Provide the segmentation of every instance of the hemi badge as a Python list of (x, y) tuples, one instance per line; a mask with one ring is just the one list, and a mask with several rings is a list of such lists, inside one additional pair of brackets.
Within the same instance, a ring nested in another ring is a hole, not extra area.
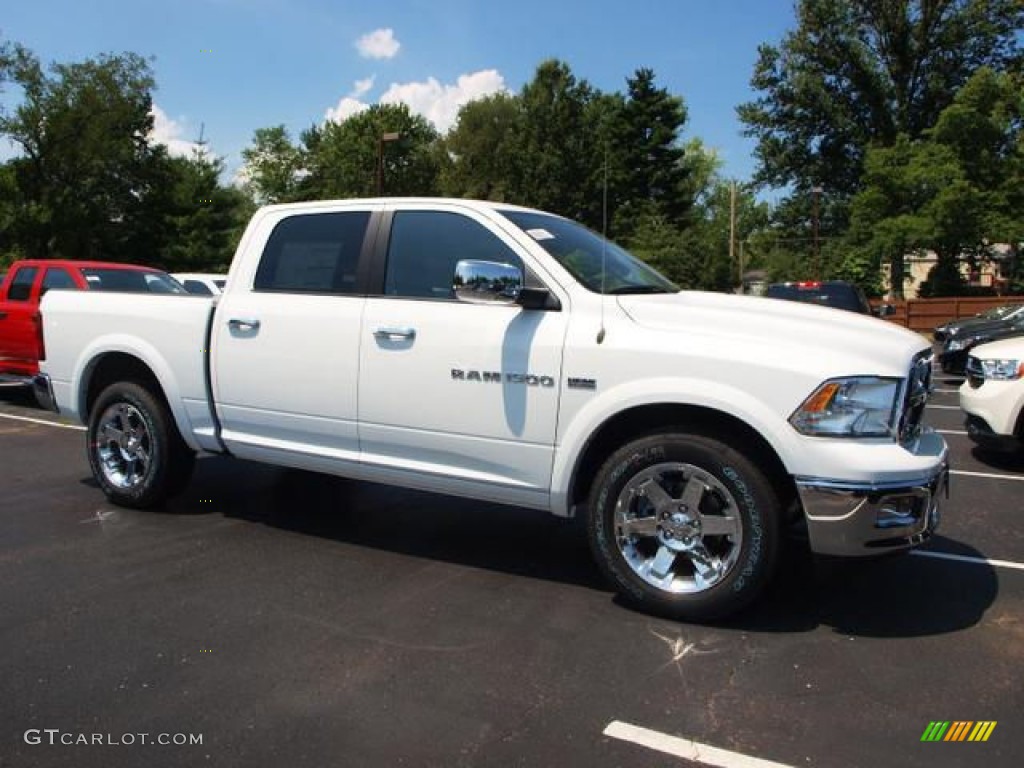
[(570, 377), (568, 380), (568, 387), (573, 389), (596, 390), (596, 380), (588, 378), (578, 378)]

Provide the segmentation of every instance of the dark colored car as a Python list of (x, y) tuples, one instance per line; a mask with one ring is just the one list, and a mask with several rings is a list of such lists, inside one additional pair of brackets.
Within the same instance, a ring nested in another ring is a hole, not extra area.
[(963, 374), (970, 351), (976, 346), (992, 341), (1018, 336), (1024, 336), (1024, 315), (1016, 315), (1010, 320), (999, 323), (976, 326), (970, 330), (965, 330), (961, 335), (946, 338), (938, 360), (944, 373)]
[(767, 286), (766, 297), (808, 303), (864, 314), (884, 316), (892, 313), (892, 306), (884, 305), (877, 310), (873, 310), (864, 292), (860, 287), (848, 282), (835, 280), (837, 281), (810, 281), (775, 283)]
[(933, 330), (933, 336), (936, 341), (945, 341), (949, 338), (967, 334), (990, 327), (997, 328), (1004, 322), (1024, 316), (1024, 303), (997, 306), (970, 317), (956, 319), (938, 326)]

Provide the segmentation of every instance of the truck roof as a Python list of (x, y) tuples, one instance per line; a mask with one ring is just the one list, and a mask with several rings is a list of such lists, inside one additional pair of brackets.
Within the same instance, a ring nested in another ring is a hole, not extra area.
[(344, 205), (375, 204), (419, 204), (456, 205), (472, 209), (491, 211), (509, 210), (524, 211), (554, 215), (542, 210), (502, 202), (457, 198), (433, 197), (384, 197), (382, 198), (355, 198), (323, 200), (276, 204), (265, 206), (260, 210), (293, 210), (297, 211)]

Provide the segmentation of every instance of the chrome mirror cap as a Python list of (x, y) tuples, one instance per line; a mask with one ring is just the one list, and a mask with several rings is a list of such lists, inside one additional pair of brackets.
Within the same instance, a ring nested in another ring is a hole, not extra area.
[(515, 305), (523, 283), (523, 274), (519, 268), (511, 264), (478, 260), (460, 260), (456, 265), (453, 281), (453, 291), (456, 298), (461, 301), (476, 304), (499, 305)]

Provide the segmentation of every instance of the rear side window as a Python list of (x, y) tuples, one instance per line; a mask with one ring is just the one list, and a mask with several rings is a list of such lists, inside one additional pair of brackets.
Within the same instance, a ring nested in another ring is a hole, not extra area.
[(21, 267), (15, 274), (8, 292), (8, 300), (17, 301), (27, 301), (30, 297), (32, 287), (38, 271), (36, 267)]
[(495, 235), (477, 222), (459, 214), (434, 211), (399, 211), (394, 216), (389, 243), (385, 283), (385, 295), (414, 298), (453, 299), (452, 287), (456, 263), (463, 259), (481, 260), (509, 264), (524, 269), (521, 259)]
[(254, 290), (302, 293), (355, 294), (359, 260), (370, 216), (369, 211), (354, 211), (298, 215), (286, 218), (276, 225), (263, 252), (254, 283)]
[(202, 295), (212, 295), (212, 292), (206, 284), (197, 280), (186, 280), (182, 283), (188, 293)]
[(81, 271), (86, 278), (89, 290), (113, 292), (139, 292), (180, 294), (185, 292), (182, 287), (165, 273), (140, 270), (107, 268), (85, 268)]
[(52, 267), (48, 267), (44, 276), (40, 294), (41, 296), (51, 289), (76, 289), (76, 284), (68, 271), (62, 268)]

